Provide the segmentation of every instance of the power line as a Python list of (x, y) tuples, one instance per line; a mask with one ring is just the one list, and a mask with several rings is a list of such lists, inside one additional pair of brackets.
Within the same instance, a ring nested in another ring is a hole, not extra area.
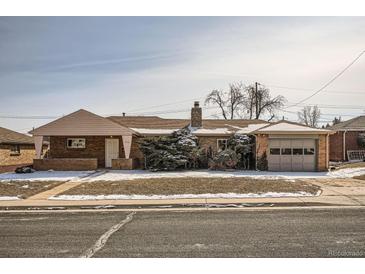
[(306, 101), (313, 97), (319, 93), (327, 87), (343, 74), (345, 72), (358, 60), (359, 60), (361, 56), (365, 53), (365, 50), (364, 50), (342, 70), (337, 74), (329, 81), (323, 86), (318, 90), (311, 95), (307, 97), (293, 105), (287, 107), (293, 107)]
[(201, 97), (197, 98), (194, 98), (178, 101), (170, 103), (169, 103), (147, 107), (135, 109), (129, 110), (131, 111), (125, 111), (128, 113), (132, 113), (132, 114), (136, 112), (137, 111), (148, 109), (159, 108), (157, 107), (168, 106), (178, 104), (186, 102), (190, 102), (204, 98), (205, 97)]
[[(291, 90), (304, 91), (311, 91), (314, 89), (305, 88), (291, 87), (283, 86), (273, 85), (269, 84), (264, 86), (275, 88)], [(351, 93), (352, 94), (365, 95), (365, 91), (361, 91), (361, 90), (354, 92), (356, 91), (349, 91), (327, 90), (322, 90), (322, 92), (333, 93), (343, 94), (347, 94)]]
[[(343, 109), (350, 109), (355, 110), (359, 109), (364, 110), (365, 108), (365, 106), (359, 105), (344, 105), (320, 104), (300, 104), (294, 107), (313, 106), (317, 106), (321, 108), (326, 108)], [(289, 108), (289, 106), (285, 107), (288, 108)], [(293, 107), (295, 106), (291, 106)]]

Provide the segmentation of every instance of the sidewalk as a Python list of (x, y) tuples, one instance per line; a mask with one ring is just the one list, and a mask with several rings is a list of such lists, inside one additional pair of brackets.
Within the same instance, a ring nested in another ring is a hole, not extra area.
[(24, 200), (4, 201), (0, 201), (0, 207), (74, 207), (110, 205), (119, 206), (133, 206), (164, 205), (198, 205), (221, 204), (260, 204), (264, 203), (269, 204), (281, 204), (297, 206), (309, 206), (312, 204), (327, 206), (337, 205), (342, 206), (365, 206), (365, 187), (334, 187), (321, 184), (322, 190), (322, 194), (319, 196), (311, 197), (255, 198), (219, 198), (197, 199), (178, 199), (144, 200), (87, 200), (79, 201), (47, 200), (49, 194), (50, 195), (72, 185), (72, 187), (82, 182), (68, 182), (51, 190), (36, 195)]
[(313, 205), (320, 206), (365, 206), (365, 181), (350, 179), (331, 179), (323, 180), (310, 179), (310, 183), (315, 184), (321, 187), (322, 191), (321, 196), (303, 197), (292, 197), (272, 198), (268, 197), (262, 198), (203, 198), (173, 199), (139, 200), (135, 199), (121, 200), (82, 200), (78, 201), (72, 200), (48, 200), (49, 197), (59, 194), (69, 189), (79, 185), (93, 178), (104, 174), (106, 171), (98, 171), (76, 179), (72, 179), (52, 189), (42, 192), (23, 200), (18, 200), (0, 201), (0, 208), (22, 207), (26, 208), (39, 207), (79, 207), (106, 206), (106, 205), (135, 207), (146, 206), (184, 206), (191, 205), (208, 206), (214, 204), (246, 204), (254, 206), (257, 204), (273, 204), (273, 206), (283, 205), (288, 206), (309, 206)]

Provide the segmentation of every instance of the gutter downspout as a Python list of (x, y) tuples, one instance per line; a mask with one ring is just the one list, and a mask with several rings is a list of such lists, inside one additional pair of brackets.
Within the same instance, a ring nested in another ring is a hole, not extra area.
[(329, 134), (327, 134), (326, 137), (326, 168), (328, 171), (329, 167)]
[(257, 171), (258, 170), (257, 165), (257, 136), (255, 135), (253, 135), (255, 139), (255, 170)]
[(346, 129), (343, 133), (343, 161), (346, 161), (346, 135), (347, 131)]

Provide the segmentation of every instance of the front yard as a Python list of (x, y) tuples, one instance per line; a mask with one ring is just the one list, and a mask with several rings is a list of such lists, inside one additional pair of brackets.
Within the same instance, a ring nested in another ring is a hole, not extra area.
[(65, 182), (70, 182), (67, 186), (60, 189), (63, 193), (57, 192), (47, 199), (65, 200), (146, 199), (208, 198), (245, 198), (284, 197), (296, 197), (315, 196), (321, 193), (321, 186), (363, 187), (363, 181), (355, 179), (365, 179), (365, 167), (357, 167), (327, 172), (279, 172), (257, 171), (222, 171), (200, 170), (165, 172), (151, 172), (143, 170), (109, 170), (78, 172), (48, 171), (25, 174), (18, 174), (10, 173), (0, 174), (0, 200), (8, 200), (23, 199), (55, 187)]
[(23, 199), (27, 198), (36, 194), (53, 188), (63, 183), (59, 181), (8, 181), (4, 182), (0, 182), (0, 200), (10, 200)]
[(55, 199), (133, 199), (193, 198), (216, 197), (226, 198), (243, 197), (256, 197), (311, 196), (316, 195), (320, 192), (320, 187), (303, 181), (275, 180), (263, 180), (247, 178), (194, 178), (186, 177), (184, 178), (163, 178), (141, 179), (114, 181), (103, 181), (87, 182), (62, 193), (58, 196), (51, 198)]

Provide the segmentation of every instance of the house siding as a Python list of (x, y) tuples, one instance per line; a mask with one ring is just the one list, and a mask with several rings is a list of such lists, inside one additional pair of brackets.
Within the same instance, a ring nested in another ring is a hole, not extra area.
[(258, 169), (263, 170), (267, 170), (267, 160), (266, 161), (266, 163), (261, 163), (264, 165), (262, 166), (258, 166), (261, 164), (258, 164), (262, 161), (259, 160), (266, 155), (266, 159), (267, 158), (268, 154), (269, 140), (269, 136), (265, 134), (258, 134), (256, 137), (256, 155), (257, 165)]
[(317, 170), (320, 171), (324, 171), (328, 170), (327, 151), (327, 136), (325, 135), (319, 135), (318, 142), (317, 162)]
[[(71, 137), (67, 136), (50, 136), (50, 150), (47, 158), (96, 158), (98, 161), (98, 167), (101, 168), (105, 167), (105, 138), (114, 138), (119, 139), (119, 158), (125, 158), (124, 150), (123, 141), (121, 136), (109, 137), (111, 136), (74, 136), (71, 138), (85, 138), (86, 142), (86, 147), (81, 149), (82, 148), (72, 149), (67, 147), (67, 139)], [(139, 149), (137, 144), (138, 138), (134, 137), (133, 136), (131, 149), (130, 158), (134, 158), (143, 159), (143, 155)]]
[(10, 151), (11, 149), (11, 145), (1, 144), (0, 145), (0, 172), (13, 171), (16, 167), (26, 165), (30, 165), (35, 157), (35, 150), (34, 145), (19, 145), (20, 147), (20, 154), (18, 155), (11, 155)]
[(364, 148), (360, 147), (357, 140), (360, 133), (365, 133), (365, 131), (347, 131), (345, 134), (345, 156), (344, 158), (343, 143), (343, 139), (344, 131), (339, 131), (334, 134), (330, 136), (330, 161), (344, 161), (348, 160), (347, 157), (347, 150), (364, 150)]
[(330, 161), (342, 161), (344, 160), (343, 155), (343, 136), (344, 132), (336, 132), (336, 133), (330, 136), (329, 144), (330, 156)]
[(229, 139), (229, 136), (218, 136), (220, 137), (214, 136), (199, 136), (198, 139), (198, 143), (200, 147), (206, 149), (207, 151), (210, 147), (214, 156), (216, 154), (218, 153), (217, 140), (220, 139)]

